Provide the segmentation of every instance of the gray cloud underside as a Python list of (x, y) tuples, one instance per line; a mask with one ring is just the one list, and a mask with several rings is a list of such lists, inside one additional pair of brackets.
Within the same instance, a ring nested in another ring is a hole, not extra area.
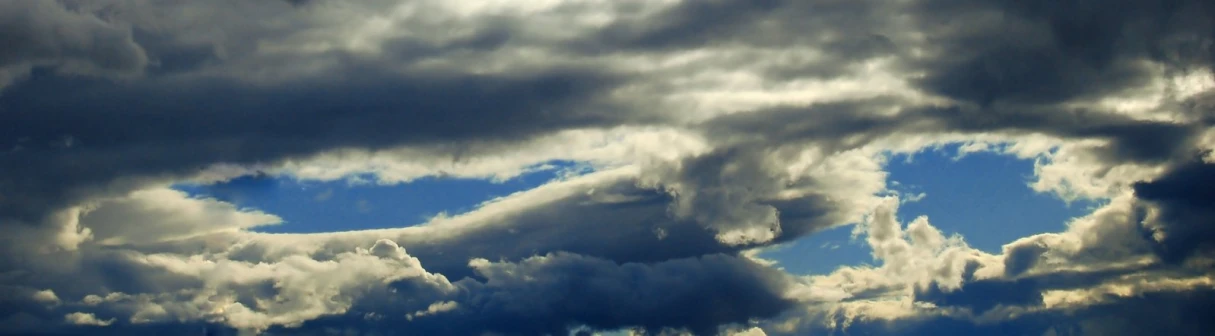
[(1098, 305), (1066, 312), (1028, 313), (1008, 321), (984, 323), (976, 323), (970, 319), (946, 317), (910, 319), (894, 323), (878, 322), (853, 324), (848, 330), (854, 334), (891, 334), (914, 335), (967, 334), (1003, 335), (1140, 335), (1161, 332), (1188, 335), (1200, 335), (1215, 330), (1215, 326), (1205, 317), (1214, 308), (1215, 298), (1210, 290), (1197, 290), (1180, 293), (1172, 292), (1146, 294), (1142, 296), (1122, 299)]
[[(1042, 309), (1044, 292), (1083, 289), (1134, 276), (1209, 277), (1214, 224), (1209, 132), (1215, 120), (1215, 92), (1185, 93), (1162, 78), (1190, 72), (1210, 73), (1215, 62), (1215, 6), (1205, 1), (811, 1), (567, 2), (541, 13), (487, 12), (420, 1), (408, 18), (388, 19), (384, 27), (350, 24), (394, 15), (393, 1), (288, 1), (191, 3), (62, 1), (17, 1), (0, 6), (0, 72), (0, 227), (12, 233), (0, 262), (0, 318), (12, 333), (186, 333), (206, 327), (217, 334), (258, 329), (270, 334), (326, 334), (360, 324), (366, 334), (560, 333), (577, 326), (717, 333), (723, 325), (786, 317), (804, 310), (785, 294), (796, 282), (791, 276), (741, 256), (744, 250), (793, 240), (856, 219), (859, 199), (883, 191), (884, 185), (838, 185), (837, 180), (872, 181), (865, 167), (814, 174), (789, 169), (809, 148), (823, 153), (818, 166), (879, 144), (942, 135), (1048, 136), (1067, 143), (1100, 142), (1081, 149), (1101, 177), (1126, 166), (1158, 167), (1158, 175), (1132, 183), (1129, 220), (1092, 230), (1100, 243), (1069, 250), (1045, 237), (1006, 245), (998, 277), (980, 278), (970, 269), (957, 289), (937, 284), (913, 292), (914, 301), (979, 313), (1008, 306), (1039, 309), (988, 323), (954, 315), (853, 321), (848, 333), (1135, 334), (1150, 326), (1184, 334), (1213, 330), (1201, 317), (1213, 307), (1209, 289), (1146, 292), (1072, 309)], [(234, 230), (197, 230), (189, 220), (139, 235), (121, 234), (156, 221), (102, 221), (70, 210), (83, 204), (126, 204), (133, 219), (145, 200), (125, 199), (131, 192), (192, 177), (217, 164), (270, 166), (342, 149), (416, 148), (457, 157), (481, 157), (570, 129), (615, 129), (624, 125), (678, 129), (702, 138), (709, 148), (701, 153), (638, 166), (636, 173), (591, 176), (530, 191), (560, 195), (518, 206), (490, 216), (399, 230), (317, 235), (261, 235), (238, 230), (274, 220), (245, 213), (247, 223)], [(761, 88), (864, 77), (876, 63), (906, 83), (904, 91), (811, 101), (742, 102), (731, 114), (690, 113), (734, 106), (728, 101), (686, 101), (670, 98), (730, 93), (735, 82), (697, 77), (724, 71), (744, 72)], [(305, 282), (278, 283), (326, 267), (367, 275), (370, 283), (332, 278), (335, 294), (309, 302), (290, 295), (321, 289)], [(1103, 100), (1136, 96), (1162, 85), (1166, 96), (1144, 112), (1118, 111)], [(1052, 269), (1054, 260), (1095, 267), (1134, 258), (1148, 258), (1147, 266), (1098, 271)], [(230, 298), (252, 314), (202, 312), (188, 306)], [(221, 264), (251, 273), (274, 270), (253, 283), (211, 267)], [(98, 225), (92, 240), (74, 241), (78, 223)], [(567, 19), (606, 12), (606, 24)], [(894, 291), (883, 284), (852, 301)], [(1143, 323), (1112, 323), (1115, 316), (1138, 317)], [(791, 335), (823, 328), (811, 323)], [(66, 321), (110, 326), (64, 326)], [(781, 329), (760, 323), (770, 335)]]

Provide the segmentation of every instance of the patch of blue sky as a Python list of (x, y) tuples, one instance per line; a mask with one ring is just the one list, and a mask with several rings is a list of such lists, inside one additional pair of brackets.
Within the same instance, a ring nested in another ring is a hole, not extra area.
[(804, 275), (829, 273), (841, 266), (855, 266), (869, 264), (873, 262), (869, 249), (863, 239), (852, 239), (852, 225), (830, 228), (779, 246), (772, 247), (760, 253), (759, 257), (778, 262), (776, 266), (793, 274)]
[(1053, 194), (1035, 192), (1029, 185), (1033, 180), (1034, 161), (992, 152), (975, 152), (962, 157), (957, 156), (959, 145), (954, 144), (908, 157), (893, 157), (888, 167), (891, 188), (905, 195), (924, 195), (923, 199), (900, 205), (900, 220), (907, 221), (921, 215), (927, 215), (931, 223), (946, 234), (957, 233), (963, 235), (970, 246), (991, 253), (999, 253), (1003, 245), (1019, 238), (1039, 233), (1063, 231), (1070, 219), (1090, 213), (1096, 204), (1086, 201), (1075, 201), (1069, 204)]
[(439, 176), (427, 177), (400, 184), (386, 185), (364, 182), (374, 180), (374, 176), (353, 176), (348, 179), (332, 181), (301, 181), (289, 176), (250, 175), (210, 185), (184, 184), (173, 187), (196, 197), (212, 197), (245, 208), (256, 209), (279, 216), (285, 220), (283, 224), (255, 228), (253, 231), (275, 233), (312, 233), (404, 227), (418, 225), (441, 213), (452, 215), (468, 212), (475, 209), (484, 202), (536, 187), (565, 176), (586, 173), (588, 166), (576, 162), (554, 161), (536, 165), (517, 177), (498, 181), (487, 179), (445, 177)]
[[(959, 143), (910, 155), (900, 155), (890, 158), (887, 168), (889, 187), (901, 194), (904, 201), (899, 210), (899, 221), (906, 223), (921, 215), (926, 215), (931, 223), (947, 235), (961, 234), (970, 246), (991, 253), (1000, 253), (1003, 245), (1019, 238), (1039, 233), (1063, 231), (1070, 219), (1090, 213), (1095, 203), (1079, 201), (1068, 204), (1054, 195), (1034, 191), (1028, 186), (1033, 178), (1034, 161), (992, 152), (978, 152), (958, 157)], [(759, 257), (777, 261), (779, 266), (794, 274), (818, 274), (827, 273), (843, 265), (855, 265), (874, 262), (864, 240), (851, 238), (851, 225), (827, 230), (760, 253)]]

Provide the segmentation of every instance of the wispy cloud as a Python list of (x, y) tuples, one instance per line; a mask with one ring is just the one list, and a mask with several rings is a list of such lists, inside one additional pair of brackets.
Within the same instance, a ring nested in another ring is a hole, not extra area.
[(360, 199), (355, 202), (355, 206), (356, 210), (363, 213), (367, 213), (372, 211), (373, 207), (369, 201), (364, 199)]
[(334, 196), (334, 191), (331, 187), (330, 189), (326, 189), (326, 190), (316, 194), (313, 198), (314, 200), (318, 202), (322, 202), (326, 201), (330, 199)]

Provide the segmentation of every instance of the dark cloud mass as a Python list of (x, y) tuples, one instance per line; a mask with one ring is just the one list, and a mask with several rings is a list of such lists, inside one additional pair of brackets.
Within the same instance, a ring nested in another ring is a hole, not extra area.
[(1215, 203), (1215, 165), (1197, 159), (1191, 162), (1183, 163), (1157, 179), (1149, 182), (1139, 182), (1133, 186), (1137, 197), (1158, 206), (1160, 211), (1151, 228), (1152, 237), (1158, 244), (1156, 248), (1162, 259), (1171, 262), (1180, 262), (1194, 255), (1210, 256), (1215, 245), (1215, 212), (1211, 205)]
[[(516, 264), (474, 262), (473, 266), (482, 281), (466, 280), (456, 284), (463, 287), (459, 307), (451, 311), (406, 321), (387, 319), (380, 321), (358, 321), (362, 316), (347, 316), (316, 320), (305, 327), (344, 329), (351, 328), (365, 332), (375, 330), (388, 334), (392, 330), (411, 330), (424, 334), (477, 334), (489, 331), (508, 334), (529, 335), (559, 335), (572, 326), (581, 325), (607, 330), (632, 326), (654, 331), (681, 329), (701, 334), (714, 334), (720, 322), (744, 323), (749, 319), (773, 316), (791, 306), (792, 302), (780, 296), (788, 279), (777, 271), (738, 257), (714, 255), (685, 259), (672, 259), (651, 264), (617, 264), (610, 261), (564, 253), (527, 258)], [(288, 328), (269, 334), (292, 333)]]
[(5, 147), (18, 146), (21, 138), (40, 145), (71, 137), (74, 146), (30, 145), (4, 154), (1, 186), (25, 197), (5, 200), (5, 213), (39, 211), (62, 204), (78, 188), (95, 187), (125, 176), (187, 175), (215, 163), (251, 164), (316, 153), (322, 150), (347, 147), (380, 148), (401, 144), (469, 146), (478, 141), (512, 141), (559, 129), (612, 125), (624, 122), (628, 116), (594, 100), (598, 91), (606, 88), (612, 80), (592, 73), (569, 72), (518, 76), (514, 78), (487, 76), (382, 76), (368, 71), (348, 79), (320, 78), (279, 88), (266, 89), (223, 80), (174, 81), (124, 84), (88, 83), (64, 92), (58, 78), (35, 79), (0, 96), (11, 133)]
[(988, 106), (997, 103), (1014, 105), (1031, 104), (1050, 104), (1116, 93), (1141, 84), (1152, 77), (1142, 60), (1151, 59), (1171, 67), (1209, 67), (1215, 53), (1211, 46), (1215, 7), (1204, 1), (1141, 1), (1133, 0), (1104, 3), (1088, 1), (993, 1), (962, 5), (947, 1), (925, 1), (922, 9), (936, 12), (925, 20), (942, 56), (923, 62), (929, 72), (920, 83), (925, 89), (965, 101)]
[(0, 53), (0, 89), (25, 76), (35, 66), (51, 67), (61, 74), (73, 75), (134, 74), (140, 72), (148, 61), (146, 54), (137, 42), (132, 39), (131, 32), (121, 26), (100, 20), (92, 15), (72, 11), (55, 1), (15, 1), (0, 4), (0, 41), (6, 46)]
[(1141, 335), (1161, 332), (1182, 335), (1206, 335), (1215, 329), (1215, 324), (1205, 317), (1215, 308), (1211, 290), (1193, 291), (1146, 294), (1142, 296), (1113, 299), (1105, 303), (1061, 313), (1026, 312), (1010, 320), (985, 323), (976, 323), (966, 318), (944, 317), (932, 317), (903, 320), (895, 323), (872, 322), (855, 324), (849, 327), (849, 333), (860, 334), (938, 335), (945, 334), (1024, 335)]
[[(495, 1), (285, 0), (267, 1), (33, 0), (0, 3), (0, 252), (0, 335), (566, 335), (628, 330), (647, 335), (963, 334), (1024, 335), (1210, 334), (1215, 243), (1215, 90), (1215, 3), (1200, 0), (622, 1), (499, 2)], [(898, 192), (887, 185), (886, 159), (948, 143), (1035, 160), (1032, 189), (1095, 202), (1091, 214), (1074, 219), (1064, 230), (1011, 239), (1000, 254), (979, 251), (935, 228), (926, 218), (900, 223)], [(596, 171), (567, 177), (411, 228), (312, 234), (261, 234), (248, 229), (283, 222), (278, 216), (242, 207), (242, 197), (268, 197), (279, 178), (397, 183), (419, 176), (505, 177), (550, 161), (591, 163)], [(827, 274), (796, 277), (755, 254), (829, 228), (852, 223), (871, 249), (877, 266), (846, 266)], [(219, 199), (194, 198), (169, 186), (184, 181), (200, 185)]]

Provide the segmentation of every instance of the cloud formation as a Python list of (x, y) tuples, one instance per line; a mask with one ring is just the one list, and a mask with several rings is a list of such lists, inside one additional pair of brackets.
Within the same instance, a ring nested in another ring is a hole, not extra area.
[[(1196, 335), (1215, 330), (1200, 314), (1211, 309), (1215, 158), (1215, 5), (1199, 0), (985, 1), (632, 1), (261, 1), (35, 0), (0, 3), (0, 7), (0, 174), (0, 334), (392, 334), (561, 334), (627, 330), (651, 334), (793, 335), (822, 332), (901, 334), (982, 333), (1135, 334), (1149, 329)], [(594, 168), (407, 228), (310, 234), (265, 234), (251, 229), (283, 223), (278, 215), (242, 208), (239, 200), (198, 198), (172, 188), (181, 182), (222, 189), (215, 183), (290, 178), (309, 181), (357, 180), (392, 186), (425, 177), (465, 177), (504, 180), (558, 159)], [(985, 150), (1036, 162), (1029, 188), (1070, 201), (1093, 201), (1092, 213), (1071, 220), (1064, 230), (1011, 239), (1000, 251), (980, 251), (921, 217), (900, 218), (900, 197), (888, 185), (888, 159), (948, 144), (964, 144), (958, 155)], [(871, 251), (875, 265), (845, 266), (826, 274), (794, 275), (756, 256), (754, 252), (847, 224)]]

